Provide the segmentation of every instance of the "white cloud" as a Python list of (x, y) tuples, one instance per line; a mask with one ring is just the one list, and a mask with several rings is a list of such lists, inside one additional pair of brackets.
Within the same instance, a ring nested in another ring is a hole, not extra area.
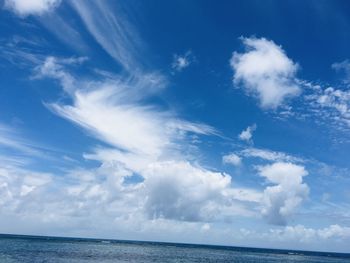
[(262, 213), (269, 223), (280, 225), (285, 225), (290, 216), (294, 213), (296, 209), (308, 195), (309, 189), (307, 185), (303, 181), (303, 177), (307, 175), (308, 173), (303, 166), (292, 164), (293, 163), (276, 162), (276, 163), (269, 165), (259, 167), (259, 172), (260, 176), (265, 177), (269, 183), (277, 184), (274, 186), (268, 186), (264, 191), (264, 197)]
[(177, 71), (180, 72), (186, 68), (190, 66), (191, 62), (192, 64), (194, 60), (194, 58), (191, 51), (187, 51), (184, 55), (179, 55), (175, 54), (173, 57), (172, 68)]
[(147, 199), (146, 208), (147, 212), (151, 218), (164, 218), (191, 221), (206, 221), (211, 220), (219, 215), (221, 208), (225, 199), (225, 191), (230, 187), (231, 181), (231, 177), (227, 175), (209, 171), (199, 167), (195, 167), (189, 163), (181, 162), (168, 161), (151, 164), (144, 173), (145, 179), (144, 183), (147, 194)]
[(283, 152), (272, 151), (267, 149), (252, 148), (248, 148), (241, 151), (240, 154), (245, 157), (261, 158), (261, 159), (269, 161), (277, 161), (282, 162), (280, 161), (293, 162), (302, 162), (304, 161), (300, 158), (293, 156), (287, 154)]
[(137, 55), (142, 48), (139, 37), (132, 25), (123, 17), (123, 13), (113, 8), (105, 1), (70, 1), (70, 3), (80, 16), (87, 29), (101, 47), (113, 58), (118, 62), (127, 70), (134, 74), (136, 71), (140, 70), (140, 66), (142, 61), (141, 56)]
[[(39, 156), (43, 157), (44, 155), (40, 148), (43, 148), (38, 145), (34, 145), (34, 144), (29, 142), (21, 136), (21, 134), (14, 128), (4, 124), (0, 123), (0, 149), (6, 149), (10, 150), (14, 153), (20, 153), (25, 155), (29, 157), (39, 157)], [(25, 163), (25, 159), (23, 156), (20, 158), (13, 155), (11, 156), (7, 156), (8, 160), (12, 158), (15, 162), (20, 162), (21, 158)], [(4, 160), (4, 156), (1, 156), (0, 158)]]
[(38, 65), (35, 69), (35, 75), (33, 79), (39, 78), (50, 77), (55, 79), (59, 81), (65, 92), (72, 94), (77, 87), (74, 78), (63, 70), (63, 66), (66, 65), (81, 64), (88, 59), (85, 57), (81, 57), (65, 59), (59, 59), (55, 57), (50, 56), (45, 59), (42, 64)]
[(59, 80), (65, 91), (72, 96), (73, 101), (73, 105), (66, 105), (54, 104), (48, 105), (52, 110), (61, 116), (81, 126), (95, 136), (120, 150), (127, 151), (136, 154), (141, 154), (145, 156), (160, 157), (163, 152), (175, 145), (176, 141), (186, 137), (187, 132), (201, 134), (212, 134), (216, 131), (207, 125), (188, 122), (180, 119), (174, 113), (160, 109), (151, 105), (146, 105), (143, 101), (149, 94), (149, 90), (153, 90), (152, 86), (163, 85), (162, 78), (157, 77), (149, 78), (148, 75), (141, 75), (136, 79), (108, 79), (104, 81), (78, 81), (63, 69), (61, 64), (57, 64), (57, 60), (49, 57), (39, 70), (42, 76), (52, 77)]
[(282, 229), (270, 229), (270, 235), (274, 238), (283, 241), (293, 240), (302, 242), (303, 243), (307, 243), (314, 242), (318, 240), (331, 240), (337, 239), (344, 240), (350, 238), (350, 227), (346, 227), (335, 224), (328, 227), (322, 228), (320, 229), (308, 228), (302, 225), (291, 226), (287, 226)]
[(296, 249), (305, 250), (309, 250), (338, 251), (348, 251), (346, 246), (350, 238), (350, 227), (335, 224), (321, 228), (306, 227), (306, 226), (299, 224), (298, 225), (288, 226), (277, 228), (272, 228), (267, 231), (259, 231), (244, 229), (240, 229), (240, 235), (246, 239), (256, 240), (262, 240), (267, 247), (269, 245), (281, 248), (287, 248), (292, 246)]
[(323, 229), (318, 230), (317, 232), (318, 236), (322, 238), (323, 239), (327, 239), (334, 238), (334, 237), (343, 239), (344, 238), (350, 238), (350, 227), (345, 227), (335, 224)]
[(203, 225), (201, 229), (201, 231), (206, 232), (208, 232), (211, 228), (210, 224), (207, 223), (203, 224)]
[(341, 62), (334, 63), (332, 64), (332, 68), (337, 71), (342, 72), (345, 74), (344, 82), (347, 84), (350, 84), (350, 61), (348, 59)]
[(235, 166), (237, 166), (241, 165), (242, 159), (241, 161), (241, 157), (240, 157), (236, 154), (234, 153), (230, 153), (232, 154), (224, 155), (222, 159), (224, 164), (231, 164)]
[(230, 61), (232, 69), (234, 70), (234, 82), (237, 84), (242, 84), (247, 93), (258, 97), (261, 107), (265, 109), (275, 109), (283, 103), (286, 98), (296, 96), (300, 94), (301, 90), (297, 84), (295, 75), (298, 67), (294, 62), (287, 57), (283, 49), (272, 41), (262, 38), (241, 38), (246, 49), (246, 53), (240, 53), (234, 52)]
[(319, 121), (323, 119), (329, 124), (331, 122), (338, 125), (337, 129), (342, 128), (345, 124), (345, 128), (350, 128), (350, 91), (347, 90), (337, 89), (330, 87), (323, 89), (318, 86), (311, 86), (311, 94), (305, 96), (305, 98), (309, 108), (313, 110), (312, 114), (317, 116)]
[(44, 13), (52, 10), (60, 4), (61, 0), (5, 0), (5, 7), (9, 9), (10, 9), (16, 13), (21, 16), (34, 15), (40, 15)]
[(255, 123), (254, 125), (250, 126), (249, 126), (239, 134), (238, 138), (241, 140), (248, 142), (251, 142), (252, 140), (253, 133), (256, 129), (257, 127)]

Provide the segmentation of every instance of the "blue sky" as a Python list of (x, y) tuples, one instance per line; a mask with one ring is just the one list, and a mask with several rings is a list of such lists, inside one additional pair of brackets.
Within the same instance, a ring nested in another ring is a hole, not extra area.
[(350, 230), (350, 171), (349, 158), (350, 104), (349, 3), (344, 1), (222, 1), (218, 4), (214, 1), (117, 1), (1, 0), (0, 37), (0, 232), (9, 233), (132, 239), (264, 247), (338, 251), (349, 252)]

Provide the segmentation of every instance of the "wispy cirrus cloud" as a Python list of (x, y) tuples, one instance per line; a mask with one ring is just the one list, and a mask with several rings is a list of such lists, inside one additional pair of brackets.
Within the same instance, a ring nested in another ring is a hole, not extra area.
[(267, 161), (292, 162), (301, 163), (305, 161), (301, 158), (287, 154), (287, 153), (269, 150), (270, 149), (263, 149), (251, 147), (252, 148), (247, 148), (239, 152), (240, 155), (244, 157), (251, 158), (259, 158)]
[(35, 146), (34, 144), (23, 138), (17, 130), (12, 127), (11, 126), (0, 123), (0, 147), (3, 149), (8, 149), (14, 151), (18, 153), (24, 154), (28, 157), (29, 156), (44, 156), (44, 155), (40, 149), (41, 148), (39, 145)]
[(87, 29), (97, 42), (107, 53), (124, 67), (127, 71), (134, 72), (141, 69), (142, 62), (141, 61), (138, 50), (143, 48), (140, 44), (139, 37), (132, 25), (125, 19), (123, 19), (123, 14), (119, 13), (115, 15), (116, 10), (112, 11), (110, 6), (104, 1), (89, 1), (71, 1), (69, 2), (79, 15)]
[(145, 83), (148, 81), (150, 90), (152, 85), (163, 85), (161, 76), (157, 81), (155, 78), (148, 79), (148, 75), (138, 77), (142, 79), (129, 79), (124, 80), (120, 78), (113, 80), (109, 79), (105, 81), (78, 81), (70, 74), (62, 69), (62, 64), (58, 64), (59, 60), (49, 57), (45, 62), (38, 70), (42, 76), (52, 77), (59, 80), (65, 91), (71, 95), (74, 100), (74, 105), (67, 105), (51, 104), (50, 108), (60, 115), (80, 125), (101, 139), (122, 150), (138, 153), (148, 154), (158, 156), (166, 148), (173, 145), (177, 138), (181, 138), (185, 133), (190, 132), (200, 134), (214, 134), (216, 130), (207, 125), (188, 122), (180, 119), (173, 112), (164, 110), (158, 107), (147, 105), (142, 101), (146, 98), (139, 95), (142, 94), (147, 97), (147, 92), (141, 92), (144, 88)]

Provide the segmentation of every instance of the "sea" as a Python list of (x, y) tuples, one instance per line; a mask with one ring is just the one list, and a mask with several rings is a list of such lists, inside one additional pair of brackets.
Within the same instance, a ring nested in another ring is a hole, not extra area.
[(319, 252), (284, 250), (220, 246), (151, 242), (91, 239), (52, 237), (8, 235), (0, 235), (0, 263), (25, 262), (37, 263), (46, 262), (71, 262), (78, 263), (100, 262), (98, 263), (111, 262), (135, 262), (152, 263), (157, 262), (164, 263), (169, 262), (178, 263), (206, 262), (210, 263), (229, 262), (281, 262), (285, 263), (292, 262), (350, 262), (350, 254)]

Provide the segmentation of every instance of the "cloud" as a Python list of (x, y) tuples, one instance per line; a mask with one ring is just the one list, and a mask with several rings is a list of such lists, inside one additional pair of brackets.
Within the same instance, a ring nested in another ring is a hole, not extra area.
[(45, 62), (38, 70), (42, 76), (52, 77), (59, 80), (63, 88), (73, 98), (73, 105), (52, 104), (48, 105), (55, 113), (73, 122), (82, 127), (98, 138), (120, 150), (142, 155), (147, 156), (159, 157), (168, 148), (174, 145), (177, 140), (183, 137), (188, 133), (207, 134), (212, 134), (216, 131), (209, 126), (202, 124), (185, 121), (180, 119), (173, 113), (144, 103), (143, 101), (147, 96), (147, 89), (152, 90), (153, 85), (163, 85), (161, 77), (157, 78), (156, 77), (150, 78), (146, 75), (141, 75), (136, 79), (108, 79), (104, 81), (77, 81), (73, 76), (62, 69), (62, 65), (56, 63), (55, 58), (49, 57)]
[(230, 153), (232, 154), (224, 155), (222, 159), (224, 164), (230, 164), (236, 166), (237, 166), (241, 165), (242, 159), (241, 161), (241, 157), (240, 157), (236, 154), (234, 153)]
[(332, 69), (336, 70), (336, 71), (344, 73), (345, 77), (344, 79), (344, 83), (349, 84), (350, 84), (350, 61), (347, 59), (341, 62), (334, 63), (331, 65)]
[(194, 56), (193, 56), (191, 51), (187, 51), (184, 55), (179, 55), (175, 54), (173, 57), (172, 68), (173, 69), (176, 71), (180, 72), (191, 65), (194, 61)]
[(346, 90), (338, 89), (331, 87), (324, 88), (324, 89), (319, 86), (311, 85), (311, 94), (305, 95), (305, 100), (309, 108), (313, 110), (312, 114), (317, 116), (319, 121), (324, 120), (329, 124), (331, 122), (336, 125), (336, 128), (341, 129), (343, 128), (348, 129), (350, 126), (350, 91)]
[[(350, 92), (345, 89), (320, 85), (316, 85), (308, 81), (299, 79), (296, 76), (298, 65), (288, 58), (283, 49), (272, 41), (264, 38), (242, 38), (246, 51), (242, 53), (234, 52), (230, 61), (234, 74), (233, 79), (235, 84), (241, 86), (249, 94), (258, 98), (263, 109), (280, 109), (278, 118), (283, 118), (294, 117), (300, 119), (310, 118), (318, 124), (327, 124), (332, 123), (337, 130), (348, 131), (350, 126)], [(348, 84), (350, 66), (348, 59), (344, 61), (332, 64), (332, 68), (345, 74), (344, 84)], [(288, 98), (297, 97), (302, 92), (305, 94), (295, 103), (287, 106), (285, 102)]]
[[(0, 155), (0, 159), (6, 159), (10, 160), (11, 159), (19, 164), (22, 160), (26, 164), (26, 158), (29, 157), (44, 157), (46, 154), (43, 153), (41, 146), (35, 145), (22, 137), (20, 133), (14, 128), (4, 124), (0, 123), (0, 149), (4, 151), (4, 150), (8, 150), (5, 152), (8, 156), (6, 157)], [(22, 156), (24, 155), (27, 157)]]
[(270, 233), (274, 238), (285, 241), (288, 240), (294, 240), (299, 241), (303, 243), (307, 243), (314, 242), (318, 240), (330, 240), (334, 239), (343, 240), (350, 239), (350, 228), (342, 226), (335, 224), (324, 228), (316, 229), (312, 228), (308, 228), (302, 225), (291, 226), (287, 226), (282, 229), (275, 229), (270, 230)]
[(112, 222), (114, 217), (119, 214), (126, 216), (138, 207), (131, 204), (139, 197), (136, 194), (137, 190), (135, 185), (125, 185), (123, 180), (132, 174), (121, 165), (115, 162), (105, 163), (98, 168), (88, 169), (74, 169), (60, 176), (55, 175), (48, 173), (36, 172), (23, 168), (19, 168), (12, 165), (3, 166), (0, 170), (0, 191), (1, 201), (0, 210), (2, 215), (24, 220), (36, 219), (38, 225), (51, 224), (54, 229), (54, 225), (59, 223), (65, 231), (70, 227), (76, 223), (81, 224), (78, 228), (82, 231), (88, 218), (90, 228), (93, 222), (101, 221), (101, 217)]
[(5, 0), (5, 8), (7, 8), (11, 10), (17, 14), (21, 16), (34, 15), (41, 15), (52, 10), (60, 4), (61, 0)]
[(258, 158), (269, 161), (288, 162), (302, 162), (304, 161), (300, 158), (293, 156), (287, 154), (283, 152), (272, 151), (267, 149), (252, 148), (248, 148), (241, 151), (240, 154), (245, 157), (249, 157)]
[(252, 141), (253, 132), (255, 131), (257, 127), (255, 123), (254, 125), (250, 126), (249, 126), (239, 134), (238, 138), (243, 141), (250, 142)]
[(32, 172), (6, 165), (8, 166), (3, 166), (0, 170), (0, 209), (2, 214), (10, 211), (14, 211), (23, 207), (23, 209), (28, 209), (30, 208), (25, 206), (26, 201), (28, 201), (29, 197), (39, 193), (42, 188), (52, 180), (51, 176), (49, 174)]
[(49, 56), (43, 62), (43, 63), (35, 67), (34, 71), (35, 75), (31, 78), (38, 79), (42, 78), (49, 77), (53, 78), (59, 81), (65, 92), (72, 94), (76, 88), (76, 84), (74, 78), (69, 74), (63, 70), (63, 66), (72, 65), (79, 65), (86, 61), (88, 57), (81, 57), (65, 59), (60, 59), (55, 57)]
[(265, 177), (268, 181), (276, 186), (268, 186), (264, 191), (264, 197), (262, 213), (269, 223), (280, 225), (285, 225), (290, 217), (295, 211), (296, 209), (308, 195), (309, 189), (307, 185), (303, 181), (304, 176), (308, 175), (308, 173), (303, 166), (282, 162), (276, 162), (276, 163), (269, 165), (259, 167), (259, 172), (260, 176)]
[(132, 25), (123, 17), (123, 12), (119, 12), (104, 1), (71, 1), (69, 2), (77, 12), (81, 18), (86, 28), (100, 46), (126, 70), (134, 74), (141, 68), (142, 62), (139, 52), (142, 48), (139, 37)]
[(191, 221), (206, 221), (211, 220), (220, 214), (221, 207), (226, 199), (225, 192), (230, 186), (231, 182), (231, 177), (227, 175), (209, 171), (199, 167), (198, 168), (186, 162), (181, 162), (167, 161), (150, 165), (144, 174), (146, 178), (144, 182), (147, 193), (147, 199), (146, 208), (147, 212), (151, 218), (164, 218)]
[(341, 244), (346, 244), (350, 239), (350, 227), (335, 224), (319, 228), (307, 227), (298, 223), (298, 225), (288, 226), (280, 228), (272, 228), (267, 231), (257, 231), (245, 229), (246, 228), (240, 229), (240, 235), (247, 239), (258, 240), (262, 240), (266, 243), (282, 248), (294, 246), (295, 248), (303, 250), (319, 250), (323, 247), (323, 251), (342, 251), (340, 250), (346, 251), (347, 247), (345, 246), (341, 246)]
[(243, 87), (247, 93), (257, 97), (260, 102), (260, 106), (265, 109), (275, 109), (283, 104), (287, 97), (294, 97), (300, 94), (301, 90), (297, 84), (296, 73), (298, 66), (291, 60), (287, 57), (283, 49), (272, 41), (262, 38), (241, 38), (246, 49), (246, 53), (240, 53), (234, 52), (230, 62), (232, 68), (234, 72), (234, 83)]

